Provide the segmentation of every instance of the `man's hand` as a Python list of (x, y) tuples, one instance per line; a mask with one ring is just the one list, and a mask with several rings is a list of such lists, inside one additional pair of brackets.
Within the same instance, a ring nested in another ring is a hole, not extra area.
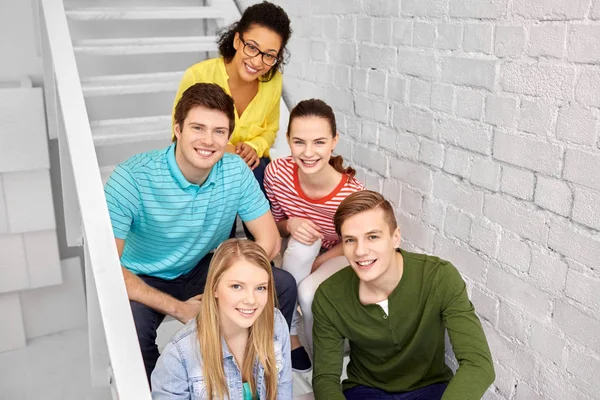
[(321, 233), (319, 227), (315, 223), (310, 220), (302, 218), (296, 218), (294, 217), (287, 220), (287, 229), (291, 236), (298, 241), (306, 245), (311, 245), (318, 239), (323, 239), (324, 237)]
[(181, 322), (185, 324), (189, 321), (197, 316), (200, 311), (201, 304), (202, 294), (193, 297), (182, 303), (178, 312), (175, 317)]
[(247, 164), (252, 170), (256, 168), (259, 164), (260, 160), (255, 150), (249, 145), (243, 142), (241, 142), (236, 145), (236, 152)]

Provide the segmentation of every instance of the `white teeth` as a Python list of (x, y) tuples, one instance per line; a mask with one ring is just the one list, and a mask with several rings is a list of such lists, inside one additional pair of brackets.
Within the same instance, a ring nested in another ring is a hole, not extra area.
[(248, 71), (252, 73), (256, 73), (258, 70), (251, 67), (247, 64), (245, 64), (246, 67)]
[(376, 260), (370, 260), (366, 261), (357, 261), (357, 265), (358, 264), (361, 266), (367, 266), (372, 264)]
[(307, 165), (313, 165), (317, 163), (319, 161), (317, 160), (313, 160), (309, 161), (307, 160), (303, 160), (303, 163)]
[(239, 309), (237, 310), (244, 314), (249, 314), (247, 315), (254, 313), (255, 310), (254, 309), (248, 310)]
[(210, 156), (212, 153), (212, 151), (202, 150), (197, 150), (197, 153), (202, 156)]

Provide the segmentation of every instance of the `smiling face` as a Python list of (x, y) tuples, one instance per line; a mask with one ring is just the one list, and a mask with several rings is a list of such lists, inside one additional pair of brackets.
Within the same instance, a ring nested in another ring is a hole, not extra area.
[(251, 82), (266, 74), (273, 67), (263, 63), (261, 54), (254, 57), (247, 55), (244, 51), (244, 41), (246, 44), (246, 53), (253, 54), (259, 50), (267, 54), (276, 58), (280, 51), (282, 43), (281, 36), (275, 32), (262, 26), (254, 24), (246, 31), (240, 37), (239, 33), (235, 33), (234, 46), (236, 52), (231, 62), (235, 67), (241, 79), (247, 82)]
[(192, 183), (201, 184), (206, 178), (211, 169), (223, 156), (230, 135), (229, 128), (229, 120), (226, 114), (218, 110), (212, 110), (201, 106), (197, 106), (190, 109), (183, 123), (183, 128), (176, 124), (174, 130), (177, 139), (176, 152), (177, 163), (186, 179)]
[(293, 118), (289, 130), (288, 141), (293, 159), (303, 173), (308, 174), (314, 174), (319, 172), (329, 166), (329, 161), (333, 151), (337, 143), (337, 136), (334, 137), (331, 130), (331, 126), (327, 119), (315, 116)]
[(375, 208), (352, 216), (346, 219), (341, 226), (341, 236), (344, 255), (349, 261), (351, 266), (361, 281), (369, 283), (384, 280), (395, 267), (396, 248), (400, 246), (400, 231), (398, 227), (392, 231), (384, 216), (382, 208)]
[(222, 327), (227, 331), (232, 331), (236, 329), (246, 329), (252, 326), (263, 311), (268, 301), (268, 289), (269, 275), (265, 270), (251, 263), (244, 259), (238, 259), (223, 273), (218, 283), (214, 294), (218, 304), (220, 320)]

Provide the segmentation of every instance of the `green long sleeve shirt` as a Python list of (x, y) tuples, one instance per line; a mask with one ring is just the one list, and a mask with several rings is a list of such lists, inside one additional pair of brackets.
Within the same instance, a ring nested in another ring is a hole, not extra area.
[[(362, 385), (397, 393), (411, 391), (436, 383), (449, 382), (442, 400), (461, 400), (480, 399), (495, 377), (491, 354), (479, 320), (468, 297), (463, 279), (452, 264), (439, 258), (400, 250), (404, 260), (403, 275), (398, 285), (388, 297), (389, 315), (377, 304), (362, 305), (359, 300), (359, 279), (350, 266), (333, 275), (319, 286), (313, 302), (314, 326), (313, 330), (314, 354), (313, 386), (316, 400), (344, 400), (343, 390)], [(445, 333), (446, 328), (459, 366), (455, 376), (445, 362)], [(348, 378), (340, 385), (343, 361), (344, 339), (348, 339), (350, 346), (350, 361), (347, 368)]]

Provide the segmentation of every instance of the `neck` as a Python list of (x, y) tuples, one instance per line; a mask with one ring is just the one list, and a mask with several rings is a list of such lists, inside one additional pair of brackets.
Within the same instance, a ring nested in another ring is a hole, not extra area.
[(366, 290), (382, 300), (387, 299), (398, 285), (403, 275), (403, 258), (400, 252), (395, 251), (395, 255), (392, 259), (391, 264), (387, 269), (386, 272), (376, 279), (370, 282), (360, 282)]
[(255, 82), (247, 82), (242, 80), (237, 69), (232, 62), (228, 62), (230, 63), (225, 63), (225, 68), (228, 75), (228, 81), (229, 87), (237, 87), (250, 86), (256, 84)]
[(176, 146), (175, 156), (176, 162), (183, 175), (188, 182), (201, 186), (205, 182), (207, 178), (210, 173), (210, 169), (207, 170), (195, 168), (186, 161), (180, 151), (178, 151)]
[(235, 324), (230, 321), (227, 322), (222, 320), (221, 323), (221, 332), (223, 337), (228, 344), (236, 342), (240, 340), (248, 339), (249, 334), (249, 328), (242, 328)]
[(300, 183), (303, 188), (307, 188), (317, 190), (322, 189), (326, 189), (334, 185), (338, 184), (342, 174), (337, 171), (329, 164), (321, 170), (314, 174), (305, 174), (302, 169), (298, 167), (298, 176)]

